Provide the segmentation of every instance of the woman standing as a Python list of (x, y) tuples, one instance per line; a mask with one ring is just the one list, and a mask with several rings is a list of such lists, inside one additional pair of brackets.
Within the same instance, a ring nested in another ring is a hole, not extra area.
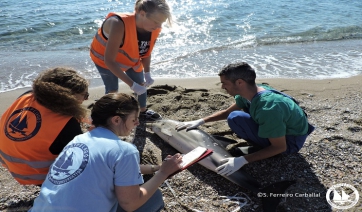
[[(120, 140), (119, 136), (127, 136), (139, 123), (139, 106), (137, 100), (132, 96), (121, 93), (111, 93), (100, 98), (93, 106), (91, 115), (95, 129), (76, 137), (67, 145), (51, 167), (46, 180), (42, 186), (39, 197), (35, 199), (33, 208), (29, 211), (92, 211), (96, 212), (115, 211), (160, 211), (164, 205), (161, 193), (158, 188), (168, 176), (178, 170), (182, 159), (181, 155), (168, 156), (167, 160), (163, 162), (159, 169), (151, 179), (144, 184), (142, 175), (146, 169), (145, 165), (141, 170), (139, 152), (133, 144)], [(148, 173), (151, 173), (152, 166), (148, 166)]]
[(42, 72), (33, 82), (32, 89), (22, 95), (5, 111), (0, 120), (0, 163), (9, 170), (12, 176), (21, 184), (30, 184), (39, 185), (43, 183), (50, 166), (65, 146), (77, 135), (82, 133), (80, 122), (86, 115), (86, 110), (81, 104), (83, 101), (88, 99), (88, 81), (71, 69), (59, 67)]
[(112, 12), (108, 14), (105, 20), (93, 39), (90, 50), (90, 55), (98, 70), (101, 76), (105, 86), (105, 93), (111, 93), (118, 92), (118, 78), (127, 84), (138, 96), (141, 114), (151, 119), (158, 119), (162, 116), (151, 110), (147, 110), (146, 104), (147, 94), (147, 86), (151, 85), (154, 81), (151, 77), (150, 69), (151, 57), (151, 53), (157, 39), (161, 30), (162, 25), (166, 20), (171, 25), (171, 16), (169, 7), (165, 0), (137, 0), (135, 4), (135, 12), (130, 14)]

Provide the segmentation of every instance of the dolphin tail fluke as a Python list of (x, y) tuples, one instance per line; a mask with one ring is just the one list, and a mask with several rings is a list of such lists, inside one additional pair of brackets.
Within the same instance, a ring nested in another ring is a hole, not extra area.
[(255, 192), (259, 192), (261, 187), (261, 185), (257, 182), (255, 178), (254, 178), (242, 168), (228, 176), (225, 176), (227, 179), (242, 187), (250, 190)]
[(261, 194), (266, 195), (262, 197), (262, 201), (263, 211), (266, 212), (275, 212), (287, 188), (296, 183), (296, 181), (281, 181), (268, 186), (263, 188), (260, 190)]

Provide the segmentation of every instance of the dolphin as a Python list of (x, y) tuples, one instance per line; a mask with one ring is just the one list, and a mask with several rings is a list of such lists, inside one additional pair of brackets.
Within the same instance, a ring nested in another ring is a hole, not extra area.
[[(222, 165), (221, 161), (226, 158), (233, 157), (225, 148), (224, 144), (204, 131), (198, 128), (186, 131), (185, 129), (178, 131), (175, 128), (180, 122), (168, 119), (162, 119), (146, 123), (146, 126), (149, 128), (171, 146), (181, 153), (187, 153), (199, 146), (214, 150), (212, 154), (197, 163), (214, 172), (218, 166)], [(222, 176), (228, 180), (244, 188), (258, 193), (258, 197), (262, 193), (262, 197), (263, 209), (265, 212), (270, 211), (275, 211), (281, 198), (268, 197), (267, 195), (271, 193), (278, 194), (283, 194), (289, 186), (295, 183), (295, 181), (284, 181), (273, 184), (266, 187), (262, 188), (260, 184), (242, 168), (228, 176)]]

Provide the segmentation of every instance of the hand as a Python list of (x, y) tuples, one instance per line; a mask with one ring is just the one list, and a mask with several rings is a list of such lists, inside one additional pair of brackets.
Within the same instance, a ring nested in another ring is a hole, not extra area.
[(159, 169), (159, 172), (163, 172), (164, 173), (168, 176), (172, 174), (180, 169), (181, 169), (180, 165), (182, 161), (182, 157), (181, 154), (178, 153), (172, 156), (168, 155), (164, 160)]
[(147, 87), (153, 84), (154, 82), (154, 81), (151, 77), (151, 76), (150, 72), (145, 72), (144, 75), (145, 81), (144, 86)]
[(186, 122), (183, 122), (177, 125), (175, 129), (178, 131), (186, 128), (186, 131), (196, 128), (201, 125), (205, 123), (206, 122), (202, 119), (198, 119), (198, 120)]
[(240, 157), (233, 157), (227, 158), (221, 161), (222, 164), (222, 162), (226, 162), (226, 163), (216, 168), (215, 170), (217, 173), (217, 174), (229, 176), (230, 175), (241, 168), (243, 166), (249, 162), (242, 156)]
[(133, 84), (131, 88), (137, 95), (140, 95), (146, 92), (147, 91), (146, 87), (140, 85), (135, 82), (133, 82)]

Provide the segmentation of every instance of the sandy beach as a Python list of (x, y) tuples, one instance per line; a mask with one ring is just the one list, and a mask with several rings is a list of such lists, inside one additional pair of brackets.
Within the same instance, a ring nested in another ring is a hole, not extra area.
[[(339, 183), (344, 183), (354, 186), (362, 196), (362, 179), (361, 158), (362, 106), (361, 89), (362, 75), (349, 78), (317, 80), (293, 79), (257, 79), (257, 83), (265, 83), (296, 98), (309, 115), (309, 122), (317, 128), (308, 138), (303, 148), (299, 153), (286, 156), (280, 155), (261, 161), (248, 164), (244, 167), (263, 187), (282, 180), (296, 180), (296, 184), (289, 187), (286, 192), (295, 196), (282, 198), (277, 211), (338, 211), (329, 205), (326, 199), (327, 190), (332, 186)], [(262, 211), (261, 200), (253, 193), (230, 182), (224, 178), (197, 164), (167, 180), (168, 184), (161, 187), (164, 197), (166, 211)], [(161, 114), (163, 118), (181, 121), (195, 120), (227, 107), (233, 103), (233, 98), (224, 92), (221, 88), (218, 77), (206, 77), (208, 78), (172, 79), (160, 78), (155, 80), (155, 84), (148, 89), (148, 107)], [(34, 198), (38, 195), (39, 188), (34, 186), (20, 186), (5, 169), (0, 167), (0, 211), (26, 211)], [(174, 154), (178, 151), (170, 147), (142, 123), (136, 130), (134, 137), (124, 139), (132, 140), (139, 150), (144, 164), (158, 164), (169, 154)], [(239, 144), (227, 146), (230, 151), (236, 146), (246, 145), (245, 141), (236, 137), (223, 120), (219, 122), (203, 124), (200, 128), (211, 134), (224, 136), (236, 140)], [(28, 89), (22, 89), (9, 92), (0, 93), (0, 115), (4, 112), (18, 96)], [(89, 88), (90, 99), (84, 102), (86, 106), (104, 94), (104, 87)], [(359, 203), (346, 211), (362, 211), (361, 197)], [(132, 93), (128, 87), (121, 82), (119, 92)], [(306, 197), (299, 197), (295, 194), (311, 194)], [(232, 199), (231, 196), (244, 197), (244, 199)], [(240, 209), (244, 200), (246, 204)], [(145, 176), (146, 181), (150, 176)]]

